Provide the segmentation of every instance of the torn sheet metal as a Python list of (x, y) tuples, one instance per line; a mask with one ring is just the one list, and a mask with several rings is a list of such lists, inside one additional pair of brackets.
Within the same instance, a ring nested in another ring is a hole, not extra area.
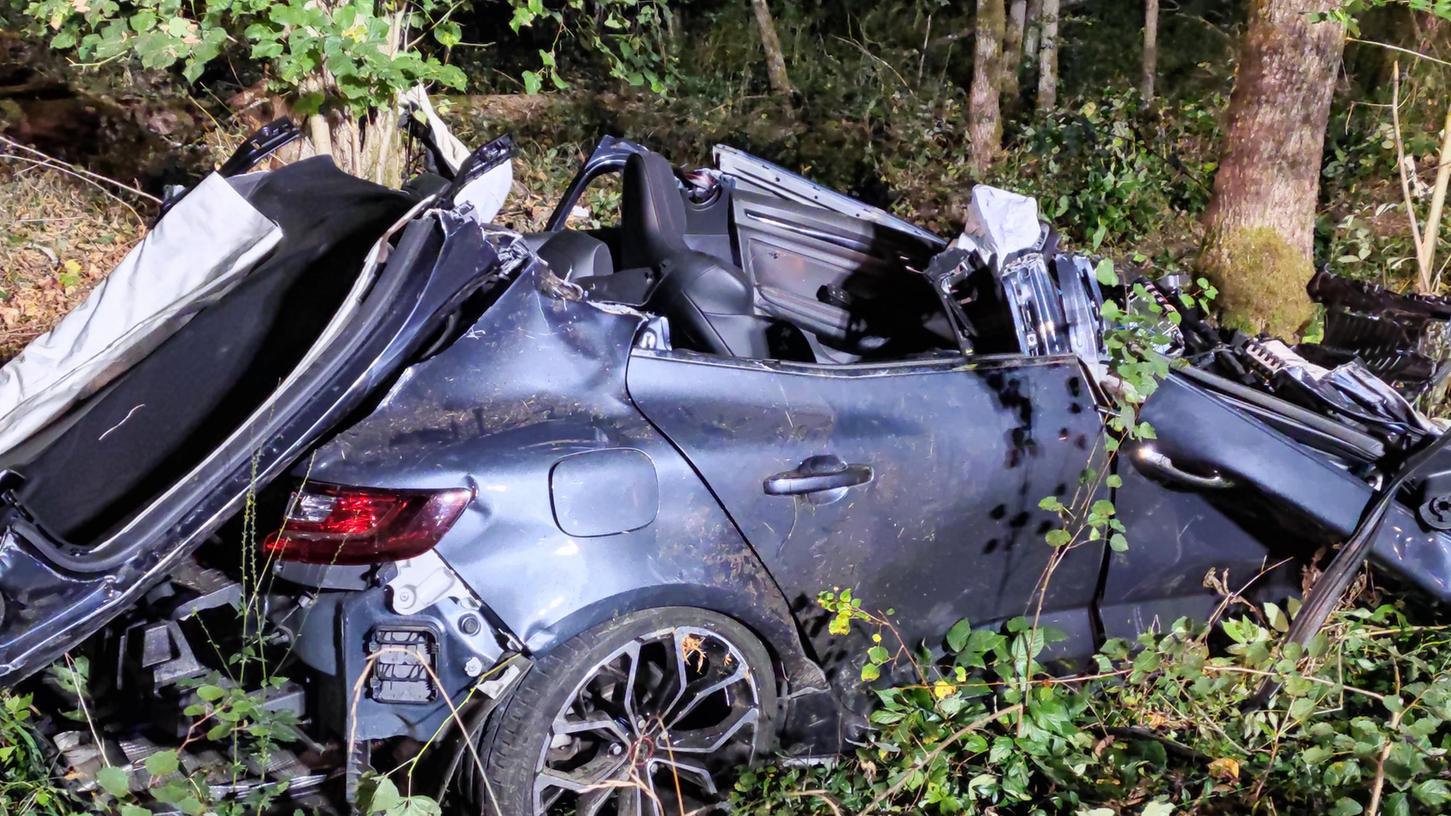
[(205, 306), (221, 297), (245, 274), (272, 251), (282, 238), (282, 230), (255, 208), (225, 179), (212, 173), (170, 211), (77, 308), (0, 369), (0, 452), (10, 449), (81, 400), (97, 391), (163, 342)]

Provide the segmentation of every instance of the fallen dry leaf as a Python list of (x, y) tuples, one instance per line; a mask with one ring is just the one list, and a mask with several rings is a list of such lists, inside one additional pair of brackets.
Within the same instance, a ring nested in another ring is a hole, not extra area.
[(1208, 772), (1212, 777), (1225, 781), (1237, 781), (1239, 777), (1240, 765), (1237, 759), (1230, 757), (1221, 757), (1211, 761), (1208, 766)]

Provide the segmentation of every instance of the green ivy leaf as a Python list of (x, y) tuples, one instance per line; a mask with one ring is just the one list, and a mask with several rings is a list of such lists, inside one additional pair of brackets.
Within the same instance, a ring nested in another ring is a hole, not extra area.
[(948, 631), (945, 638), (949, 650), (955, 654), (962, 651), (972, 633), (971, 622), (965, 618), (956, 622)]
[(97, 784), (105, 791), (111, 795), (120, 798), (129, 795), (129, 778), (127, 773), (124, 769), (114, 766), (106, 766), (96, 773)]
[(458, 23), (451, 21), (446, 21), (439, 24), (434, 30), (434, 37), (439, 44), (447, 48), (455, 46), (462, 42), (462, 28)]
[(365, 814), (387, 813), (402, 802), (402, 797), (393, 781), (389, 778), (380, 776), (367, 780), (373, 784), (364, 786), (365, 790), (360, 797), (362, 801), (360, 803)]
[(178, 770), (179, 765), (177, 752), (173, 750), (163, 750), (151, 755), (144, 760), (144, 766), (152, 777), (157, 778), (172, 774)]
[(1331, 816), (1357, 816), (1363, 812), (1363, 807), (1353, 799), (1346, 797), (1338, 799), (1330, 811)]
[(1271, 603), (1265, 603), (1264, 608), (1266, 618), (1273, 629), (1281, 633), (1288, 632), (1290, 624), (1288, 618), (1278, 605)]
[[(1100, 284), (1106, 286), (1113, 286), (1119, 284), (1119, 279), (1115, 271), (1113, 261), (1109, 259), (1103, 259), (1097, 265), (1095, 269), (1095, 277)], [(1108, 317), (1110, 316), (1106, 310), (1103, 316)], [(1105, 307), (1110, 304), (1104, 303)], [(1115, 306), (1115, 313), (1117, 309)]]
[(1451, 789), (1445, 781), (1438, 779), (1428, 779), (1414, 786), (1411, 792), (1415, 799), (1428, 807), (1436, 808), (1451, 801)]

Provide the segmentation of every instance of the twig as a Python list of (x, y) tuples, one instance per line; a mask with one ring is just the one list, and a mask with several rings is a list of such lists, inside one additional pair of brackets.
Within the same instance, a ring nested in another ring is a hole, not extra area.
[(923, 73), (925, 68), (925, 60), (931, 31), (933, 16), (930, 12), (927, 17), (926, 28), (922, 46), (920, 50), (918, 70), (916, 80), (918, 86), (921, 87)]
[(1105, 729), (1106, 734), (1116, 737), (1154, 741), (1160, 743), (1168, 752), (1195, 763), (1208, 763), (1212, 757), (1189, 746), (1144, 727), (1131, 726), (1129, 727), (1111, 727)]
[(827, 791), (819, 789), (810, 789), (812, 790), (796, 791), (787, 792), (786, 796), (793, 798), (800, 798), (813, 797), (825, 802), (835, 816), (843, 816), (843, 812), (833, 796)]
[(105, 751), (105, 745), (100, 736), (85, 700), (85, 688), (75, 667), (74, 661), (68, 652), (64, 656), (68, 670), (71, 675), (71, 681), (75, 688), (79, 708), (88, 726), (103, 764), (107, 766), (112, 765)]
[[(1300, 679), (1343, 691), (1349, 691), (1382, 702), (1386, 699), (1384, 695), (1368, 690), (1339, 683), (1310, 675), (1301, 674)], [(1204, 665), (1203, 672), (1222, 672), (1244, 674), (1261, 677), (1280, 677), (1277, 673), (1268, 671), (1236, 666), (1224, 666)]]
[(1352, 37), (1347, 37), (1348, 41), (1380, 47), (1409, 55), (1441, 65), (1451, 67), (1451, 61), (1444, 60), (1410, 49), (1374, 40), (1368, 40)]
[(1216, 608), (1207, 619), (1205, 629), (1199, 640), (1205, 642), (1213, 630), (1213, 626), (1226, 611), (1231, 603), (1237, 600), (1244, 603), (1243, 594), (1261, 578), (1293, 560), (1289, 558), (1285, 558), (1272, 565), (1263, 568), (1236, 591), (1229, 591), (1227, 584), (1228, 573), (1226, 569), (1225, 578), (1225, 588), (1227, 593)]
[[(1391, 733), (1387, 735), (1386, 742), (1378, 756), (1376, 766), (1376, 771), (1372, 786), (1370, 799), (1366, 811), (1367, 816), (1378, 816), (1385, 780), (1386, 764), (1396, 740), (1394, 732), (1398, 729), (1400, 720), (1407, 708), (1403, 707), (1394, 712), (1389, 723)], [(1397, 693), (1399, 693), (1401, 685), (1399, 662), (1392, 662)]]
[(851, 45), (855, 47), (862, 52), (865, 56), (886, 67), (898, 80), (904, 88), (910, 90), (911, 86), (893, 66), (889, 63), (872, 53), (858, 41), (842, 37), (837, 35), (833, 35), (834, 38)]
[(1426, 258), (1419, 225), (1414, 206), (1402, 137), (1399, 113), (1400, 93), (1400, 81), (1399, 60), (1393, 65), (1393, 97), (1391, 106), (1394, 142), (1396, 148), (1397, 166), (1417, 260), (1420, 289), (1421, 293), (1429, 293), (1431, 285), (1429, 263)]
[[(357, 733), (358, 720), (355, 715), (360, 702), (364, 685), (375, 669), (375, 664), (384, 654), (399, 654), (416, 662), (429, 676), (435, 687), (441, 689), (445, 687), (432, 667), (416, 653), (398, 646), (385, 646), (369, 655), (353, 686), (349, 707), (352, 722), (347, 739), (345, 756), (352, 756), (358, 740)], [(485, 766), (472, 740), (467, 738), (468, 728), (451, 698), (445, 693), (442, 698), (449, 708), (449, 716), (458, 726), (461, 733), (465, 735), (466, 745), (485, 787), (495, 815), (500, 816), (497, 801), (485, 771)]]
[(161, 199), (132, 186), (106, 176), (89, 171), (49, 155), (37, 149), (0, 135), (0, 143), (25, 152), (35, 157), (34, 161), (63, 170), (93, 182), (103, 182), (158, 204), (162, 203)]
[[(920, 768), (929, 765), (949, 746), (971, 733), (995, 721), (1020, 713), (1024, 710), (1024, 704), (1019, 703), (971, 721), (953, 733), (926, 754), (916, 767)], [(875, 798), (857, 815), (866, 816), (902, 789), (912, 774), (904, 772), (898, 780)]]

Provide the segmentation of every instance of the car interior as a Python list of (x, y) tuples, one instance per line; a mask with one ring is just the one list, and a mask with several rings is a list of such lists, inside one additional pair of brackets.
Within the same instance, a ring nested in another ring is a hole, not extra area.
[(699, 172), (681, 178), (667, 160), (651, 151), (631, 154), (621, 170), (619, 225), (583, 230), (568, 228), (529, 237), (538, 254), (557, 275), (580, 285), (592, 298), (628, 304), (666, 317), (674, 348), (728, 357), (834, 364), (881, 362), (958, 349), (943, 303), (918, 272), (927, 261), (926, 248), (886, 228), (815, 207), (740, 189)]

